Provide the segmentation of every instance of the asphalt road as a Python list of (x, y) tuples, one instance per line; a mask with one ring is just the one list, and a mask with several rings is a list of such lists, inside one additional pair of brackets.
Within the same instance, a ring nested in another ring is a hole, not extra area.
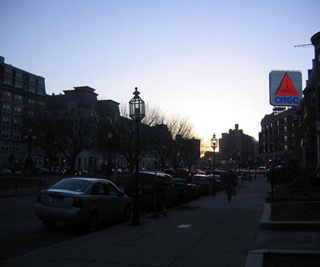
[[(18, 197), (0, 198), (0, 266), (1, 262), (21, 256), (25, 254), (67, 241), (88, 234), (87, 228), (83, 225), (75, 225), (62, 223), (58, 223), (54, 229), (47, 230), (41, 221), (39, 221), (34, 212), (34, 206), (36, 202), (36, 196), (28, 196), (24, 197)], [(104, 229), (113, 226), (119, 222), (115, 221), (110, 223), (104, 224), (100, 228)], [(141, 210), (141, 215), (145, 214)]]
[[(19, 197), (4, 197), (0, 198), (0, 263), (7, 260), (21, 256), (25, 254), (67, 241), (87, 234), (86, 228), (82, 225), (74, 225), (59, 223), (57, 225), (54, 229), (50, 230), (46, 229), (36, 216), (34, 211), (34, 207), (36, 200), (36, 196), (23, 196)], [(112, 226), (111, 224), (101, 226), (104, 228)]]
[(52, 230), (48, 230), (43, 226), (42, 222), (38, 220), (34, 212), (34, 205), (36, 200), (36, 196), (31, 196), (29, 197), (22, 197), (0, 198), (0, 262), (26, 254), (30, 252), (63, 242), (86, 234), (84, 227), (79, 225), (58, 224), (56, 228)]

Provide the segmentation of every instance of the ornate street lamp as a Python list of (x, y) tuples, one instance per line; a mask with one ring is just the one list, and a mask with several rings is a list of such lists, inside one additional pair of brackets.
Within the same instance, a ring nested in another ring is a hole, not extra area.
[(136, 174), (135, 179), (135, 183), (133, 197), (133, 216), (132, 225), (136, 225), (136, 226), (140, 225), (139, 214), (139, 142), (140, 124), (141, 120), (145, 117), (145, 103), (139, 96), (140, 92), (139, 92), (137, 87), (136, 87), (134, 92), (134, 96), (129, 102), (129, 115), (135, 123), (136, 125), (136, 165), (135, 170)]
[(215, 151), (218, 145), (218, 139), (217, 139), (215, 134), (213, 134), (213, 136), (211, 140), (211, 146), (213, 150), (213, 173), (212, 171), (213, 177), (213, 183), (211, 190), (211, 192), (214, 196), (215, 194), (215, 188), (212, 188), (215, 187)]

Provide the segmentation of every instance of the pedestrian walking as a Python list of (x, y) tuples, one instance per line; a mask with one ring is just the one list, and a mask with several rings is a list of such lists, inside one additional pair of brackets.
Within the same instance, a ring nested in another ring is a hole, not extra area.
[(231, 202), (232, 192), (233, 194), (233, 188), (235, 184), (235, 176), (231, 170), (229, 170), (227, 175), (225, 179), (225, 186), (227, 197), (229, 202)]

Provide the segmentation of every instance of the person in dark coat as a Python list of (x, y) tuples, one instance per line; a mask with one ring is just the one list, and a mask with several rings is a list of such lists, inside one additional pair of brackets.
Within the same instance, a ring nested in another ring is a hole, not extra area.
[(231, 202), (232, 193), (234, 184), (235, 184), (235, 176), (231, 170), (230, 171), (229, 169), (228, 174), (225, 178), (225, 186), (227, 197), (229, 202)]

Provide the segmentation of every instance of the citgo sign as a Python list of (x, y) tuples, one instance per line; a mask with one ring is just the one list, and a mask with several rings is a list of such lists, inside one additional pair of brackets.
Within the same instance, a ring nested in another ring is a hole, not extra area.
[(301, 72), (297, 71), (271, 71), (269, 75), (269, 82), (270, 104), (274, 106), (293, 106), (299, 104), (300, 100), (302, 96), (302, 76)]

